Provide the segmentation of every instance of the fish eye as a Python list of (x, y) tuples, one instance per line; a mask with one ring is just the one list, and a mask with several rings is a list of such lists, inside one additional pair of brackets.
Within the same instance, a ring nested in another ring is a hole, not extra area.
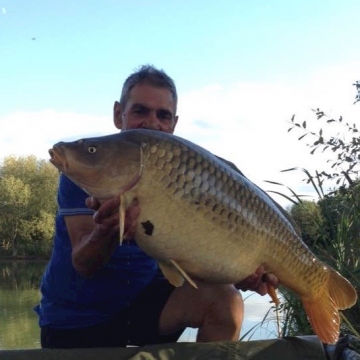
[(88, 148), (88, 152), (92, 154), (96, 152), (97, 150), (95, 146), (89, 146)]

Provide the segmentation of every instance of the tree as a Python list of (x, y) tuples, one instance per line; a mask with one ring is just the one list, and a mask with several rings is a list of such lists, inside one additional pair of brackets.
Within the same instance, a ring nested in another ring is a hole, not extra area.
[(290, 208), (290, 214), (296, 223), (299, 227), (301, 231), (303, 241), (310, 247), (316, 245), (319, 240), (323, 237), (324, 222), (324, 218), (319, 205), (312, 201), (308, 201), (304, 200), (294, 205)]
[(316, 151), (328, 152), (331, 151), (332, 155), (328, 162), (332, 163), (331, 167), (332, 171), (319, 170), (313, 178), (316, 178), (321, 186), (325, 180), (335, 180), (336, 185), (351, 185), (355, 178), (359, 177), (360, 167), (360, 139), (358, 135), (358, 130), (356, 124), (344, 121), (341, 115), (338, 119), (329, 118), (324, 112), (317, 108), (314, 111), (317, 120), (324, 121), (323, 125), (328, 127), (328, 131), (331, 125), (338, 125), (342, 130), (328, 137), (324, 137), (323, 132), (323, 126), (317, 133), (308, 129), (308, 125), (306, 121), (300, 122), (295, 122), (295, 114), (291, 119), (292, 126), (287, 130), (290, 132), (295, 128), (302, 129), (302, 134), (297, 140), (302, 140), (310, 137), (315, 140), (307, 144), (311, 149), (311, 154), (315, 154)]
[(3, 240), (2, 248), (3, 252), (9, 254), (9, 243), (12, 247), (11, 255), (44, 255), (49, 253), (54, 229), (53, 223), (56, 210), (56, 191), (58, 183), (58, 172), (52, 165), (45, 161), (36, 159), (34, 156), (22, 157), (9, 156), (4, 159), (0, 171), (0, 185), (1, 189), (0, 202), (0, 211), (1, 215), (0, 224), (0, 233)]
[(30, 189), (28, 185), (23, 183), (20, 179), (16, 178), (12, 175), (2, 176), (0, 180), (0, 210), (1, 214), (0, 225), (0, 230), (2, 246), (6, 251), (11, 247), (13, 256), (16, 256), (18, 247), (17, 244), (19, 237), (19, 231), (21, 227), (21, 220), (25, 217), (30, 197)]

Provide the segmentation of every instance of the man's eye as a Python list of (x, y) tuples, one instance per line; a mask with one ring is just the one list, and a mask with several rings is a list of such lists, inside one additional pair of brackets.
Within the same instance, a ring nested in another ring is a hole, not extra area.
[(172, 115), (169, 112), (165, 111), (159, 111), (157, 115), (160, 120), (165, 120), (167, 121), (172, 119)]
[(140, 109), (135, 109), (137, 110), (133, 110), (133, 113), (137, 115), (143, 114), (146, 112), (144, 110)]

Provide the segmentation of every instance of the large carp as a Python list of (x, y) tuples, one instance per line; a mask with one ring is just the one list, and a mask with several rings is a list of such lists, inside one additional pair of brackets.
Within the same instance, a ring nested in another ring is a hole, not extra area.
[(136, 241), (145, 252), (157, 259), (164, 274), (176, 287), (182, 285), (185, 277), (195, 285), (198, 279), (213, 283), (235, 284), (246, 278), (262, 265), (267, 271), (275, 274), (281, 284), (299, 295), (314, 331), (324, 343), (334, 343), (338, 339), (340, 322), (338, 310), (352, 306), (357, 301), (357, 293), (350, 283), (333, 269), (318, 260), (303, 242), (285, 212), (267, 195), (227, 162), (221, 160), (206, 150), (179, 137), (158, 131), (136, 129), (112, 135), (57, 144), (50, 150), (51, 162), (61, 171), (89, 194), (101, 200), (121, 195), (123, 209), (137, 197), (141, 210), (136, 231)]

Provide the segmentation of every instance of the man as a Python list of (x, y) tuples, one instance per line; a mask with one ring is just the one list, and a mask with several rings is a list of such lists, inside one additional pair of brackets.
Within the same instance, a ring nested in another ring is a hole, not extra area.
[[(40, 305), (36, 309), (40, 318), (42, 348), (109, 347), (175, 342), (186, 327), (198, 328), (197, 341), (238, 340), (243, 318), (243, 302), (239, 292), (234, 285), (212, 285), (198, 282), (199, 288), (195, 289), (186, 283), (176, 290), (162, 275), (155, 261), (140, 250), (133, 239), (136, 219), (141, 209), (141, 204), (133, 203), (126, 213), (125, 236), (127, 240), (119, 247), (119, 199), (110, 199), (100, 207), (96, 199), (90, 198), (65, 176), (61, 174), (58, 195), (59, 208), (56, 220), (56, 229), (53, 253), (42, 280), (41, 287), (42, 297)], [(114, 104), (114, 125), (121, 130), (144, 128), (173, 133), (178, 120), (176, 115), (177, 95), (174, 82), (165, 73), (150, 66), (143, 66), (140, 70), (129, 76), (124, 84), (120, 101)], [(250, 288), (261, 293), (266, 293), (266, 284), (263, 280), (276, 286), (277, 279), (271, 276), (265, 277), (262, 268), (237, 287), (244, 289)]]

